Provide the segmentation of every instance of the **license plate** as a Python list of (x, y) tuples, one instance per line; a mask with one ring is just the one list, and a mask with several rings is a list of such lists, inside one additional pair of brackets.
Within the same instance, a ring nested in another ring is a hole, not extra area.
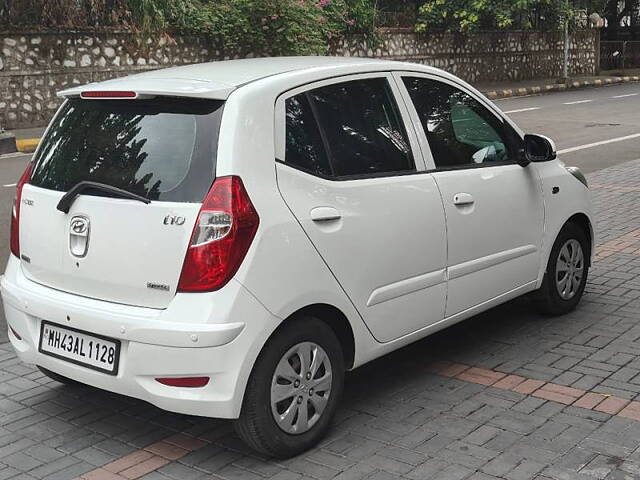
[(44, 321), (42, 321), (39, 345), (39, 352), (89, 368), (113, 375), (117, 375), (120, 353), (120, 341), (68, 327), (64, 327)]

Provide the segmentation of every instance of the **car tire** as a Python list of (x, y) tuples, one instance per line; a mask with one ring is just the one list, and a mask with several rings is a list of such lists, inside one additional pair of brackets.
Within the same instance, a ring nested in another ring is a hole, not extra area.
[(37, 368), (46, 376), (51, 379), (63, 384), (68, 385), (74, 385), (72, 386), (82, 385), (76, 381), (63, 376), (42, 367), (38, 366)]
[(310, 449), (321, 440), (329, 428), (342, 394), (345, 370), (343, 353), (340, 342), (331, 328), (319, 319), (309, 316), (302, 316), (287, 325), (270, 339), (261, 352), (251, 373), (245, 393), (240, 417), (235, 423), (236, 433), (254, 450), (272, 457), (289, 458)]
[[(542, 285), (535, 295), (537, 306), (541, 313), (551, 316), (559, 316), (570, 312), (576, 308), (583, 295), (588, 275), (591, 247), (588, 237), (582, 228), (574, 223), (568, 223), (563, 227), (556, 240), (551, 251)], [(579, 282), (575, 280), (580, 272)]]

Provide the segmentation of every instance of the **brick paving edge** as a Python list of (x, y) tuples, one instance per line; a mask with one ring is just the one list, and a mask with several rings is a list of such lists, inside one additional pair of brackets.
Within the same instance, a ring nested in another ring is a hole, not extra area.
[[(424, 365), (425, 370), (430, 373), (467, 382), (514, 392), (569, 406), (585, 409), (625, 418), (629, 420), (640, 422), (640, 402), (627, 400), (613, 395), (598, 393), (497, 371), (448, 361), (442, 360)], [(108, 464), (85, 473), (74, 480), (132, 480), (140, 478), (207, 445), (208, 441), (181, 433), (178, 433), (115, 460)]]

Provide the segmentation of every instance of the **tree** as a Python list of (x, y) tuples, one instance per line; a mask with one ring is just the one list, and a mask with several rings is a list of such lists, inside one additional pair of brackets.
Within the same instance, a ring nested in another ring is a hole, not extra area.
[[(530, 29), (545, 30), (556, 29), (561, 26), (566, 14), (570, 14), (566, 9), (567, 2), (563, 0), (426, 0), (419, 9), (419, 20), (416, 27), (417, 31), (444, 31), (468, 33), (479, 30), (514, 29)], [(571, 0), (570, 7), (575, 8), (577, 2)]]
[(125, 0), (0, 0), (0, 25), (16, 27), (26, 26), (30, 27), (34, 26), (52, 28), (94, 27), (99, 26), (128, 25), (129, 13)]
[(636, 29), (632, 28), (637, 24), (640, 0), (604, 0), (600, 2), (603, 15), (607, 21), (606, 35), (608, 39), (613, 40), (618, 39), (621, 23), (626, 16), (632, 20), (629, 26), (632, 34), (635, 38)]

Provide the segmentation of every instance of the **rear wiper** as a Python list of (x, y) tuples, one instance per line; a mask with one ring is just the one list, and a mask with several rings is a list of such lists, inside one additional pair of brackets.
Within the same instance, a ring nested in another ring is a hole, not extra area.
[(71, 188), (60, 200), (57, 206), (58, 210), (65, 213), (68, 213), (72, 204), (80, 193), (86, 190), (97, 190), (108, 194), (113, 197), (136, 200), (148, 204), (152, 202), (144, 197), (110, 185), (89, 181), (81, 181)]

